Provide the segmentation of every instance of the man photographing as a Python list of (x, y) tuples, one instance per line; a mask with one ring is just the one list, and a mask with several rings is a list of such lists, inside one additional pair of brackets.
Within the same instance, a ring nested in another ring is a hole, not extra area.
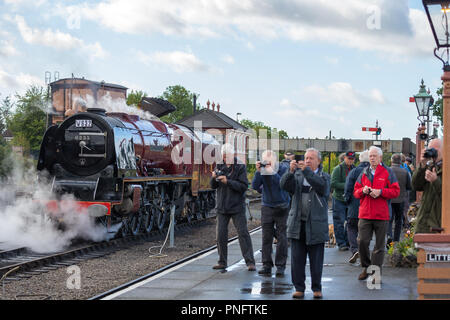
[(284, 174), (280, 183), (282, 189), (292, 194), (291, 208), (289, 212), (288, 219), (287, 235), (291, 242), (291, 269), (292, 281), (296, 290), (292, 297), (299, 299), (304, 298), (305, 284), (305, 270), (307, 257), (309, 257), (311, 278), (311, 287), (314, 298), (322, 298), (322, 290), (321, 281), (324, 257), (324, 244), (329, 239), (328, 234), (328, 199), (330, 191), (330, 176), (322, 171), (321, 158), (320, 152), (313, 148), (307, 149), (303, 160), (298, 161), (294, 160), (291, 161), (289, 171)]
[(252, 182), (252, 188), (258, 192), (262, 189), (262, 205), (261, 212), (262, 234), (262, 259), (263, 267), (258, 273), (264, 275), (270, 275), (274, 264), (272, 258), (272, 243), (275, 233), (277, 239), (275, 259), (276, 275), (281, 277), (284, 273), (288, 252), (288, 244), (286, 234), (286, 225), (289, 207), (289, 195), (280, 188), (280, 180), (283, 174), (287, 172), (288, 168), (278, 163), (276, 153), (271, 150), (266, 150), (262, 155), (262, 161), (256, 161), (256, 167), (257, 171)]
[(442, 139), (434, 139), (429, 142), (428, 149), (422, 151), (419, 167), (414, 172), (412, 179), (412, 184), (415, 191), (423, 191), (421, 203), (416, 219), (416, 233), (427, 233), (438, 232), (441, 227), (442, 190)]

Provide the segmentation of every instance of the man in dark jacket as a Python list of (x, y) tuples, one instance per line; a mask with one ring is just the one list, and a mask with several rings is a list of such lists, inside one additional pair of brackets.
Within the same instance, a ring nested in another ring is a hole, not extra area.
[[(394, 154), (391, 158), (391, 168), (395, 175), (398, 181), (400, 188), (400, 194), (398, 197), (391, 200), (392, 215), (390, 220), (387, 234), (388, 238), (387, 244), (389, 245), (392, 241), (397, 242), (399, 241), (402, 227), (403, 223), (403, 218), (405, 201), (409, 195), (408, 191), (412, 189), (411, 181), (411, 177), (408, 171), (402, 165), (401, 161), (402, 159), (401, 154)], [(392, 239), (392, 226), (395, 221), (394, 235)]]
[(292, 281), (296, 290), (292, 297), (297, 298), (303, 298), (305, 289), (305, 269), (307, 256), (309, 256), (311, 276), (311, 287), (314, 294), (314, 298), (322, 298), (322, 288), (321, 283), (324, 255), (324, 243), (329, 240), (328, 233), (328, 199), (330, 191), (330, 176), (322, 171), (320, 152), (314, 148), (306, 149), (305, 161), (297, 161), (293, 160), (290, 165), (290, 170), (283, 175), (280, 183), (282, 189), (288, 191), (292, 196), (291, 207), (288, 218), (287, 236), (291, 241), (291, 271)]
[(423, 191), (420, 207), (416, 219), (416, 224), (415, 233), (433, 233), (432, 229), (441, 228), (442, 193), (442, 139), (434, 139), (428, 144), (428, 149), (435, 148), (438, 153), (436, 159), (428, 158), (424, 157), (424, 150), (421, 155), (420, 164), (416, 169), (413, 175), (412, 182), (414, 190), (419, 191)]
[(349, 245), (346, 231), (347, 213), (348, 206), (344, 198), (344, 191), (347, 174), (356, 167), (353, 165), (355, 158), (355, 152), (350, 151), (345, 153), (343, 162), (334, 169), (331, 175), (331, 189), (333, 190), (332, 197), (333, 222), (337, 245), (340, 251), (344, 251), (349, 249)]
[(346, 183), (344, 191), (344, 199), (348, 205), (347, 218), (347, 234), (350, 246), (350, 250), (352, 254), (349, 260), (349, 263), (355, 263), (359, 257), (357, 237), (358, 237), (358, 218), (360, 202), (360, 199), (358, 199), (353, 196), (354, 186), (356, 181), (363, 170), (370, 165), (369, 160), (368, 150), (364, 150), (359, 156), (360, 164), (355, 168), (351, 170), (346, 179)]
[(289, 169), (278, 163), (276, 154), (272, 150), (267, 150), (262, 155), (262, 162), (264, 166), (262, 168), (260, 160), (256, 162), (256, 172), (252, 182), (252, 188), (259, 191), (262, 186), (262, 205), (261, 212), (262, 234), (262, 260), (263, 266), (259, 273), (265, 275), (271, 275), (271, 270), (274, 265), (272, 258), (272, 246), (275, 230), (277, 241), (275, 259), (276, 275), (281, 277), (284, 273), (288, 252), (288, 243), (286, 233), (286, 225), (289, 207), (289, 196), (286, 191), (281, 190), (280, 185), (281, 176)]
[(217, 165), (217, 169), (212, 173), (211, 186), (213, 189), (217, 189), (217, 203), (216, 207), (217, 213), (217, 239), (219, 258), (218, 264), (213, 267), (213, 269), (225, 269), (227, 265), (228, 233), (228, 225), (231, 218), (238, 234), (241, 251), (249, 271), (256, 271), (255, 262), (251, 238), (247, 228), (247, 224), (245, 212), (245, 193), (248, 188), (248, 182), (246, 168), (245, 164), (239, 163), (238, 159), (234, 157), (234, 150), (231, 145), (225, 144), (222, 148), (222, 152), (224, 163)]

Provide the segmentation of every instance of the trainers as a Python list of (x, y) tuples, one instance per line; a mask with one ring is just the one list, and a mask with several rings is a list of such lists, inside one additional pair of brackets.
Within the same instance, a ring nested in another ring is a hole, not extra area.
[(247, 267), (248, 271), (256, 271), (256, 268), (254, 264), (249, 264)]
[(271, 268), (269, 267), (264, 267), (258, 271), (258, 274), (263, 275), (271, 275)]
[(359, 257), (359, 253), (357, 250), (351, 257), (348, 262), (352, 264), (356, 262)]
[(339, 251), (345, 251), (349, 250), (349, 247), (345, 245), (341, 245), (343, 246), (339, 246)]
[(296, 291), (292, 296), (292, 298), (297, 299), (303, 299), (304, 297), (304, 292), (300, 291)]
[(226, 266), (222, 264), (219, 264), (215, 265), (211, 268), (215, 269), (213, 270), (226, 269)]
[(368, 279), (366, 278), (370, 275), (367, 272), (366, 268), (365, 267), (359, 276), (358, 275), (358, 280), (363, 280)]

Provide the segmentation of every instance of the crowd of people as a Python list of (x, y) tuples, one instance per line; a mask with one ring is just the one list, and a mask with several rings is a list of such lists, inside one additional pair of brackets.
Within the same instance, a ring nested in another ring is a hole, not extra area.
[[(414, 167), (411, 159), (401, 154), (392, 154), (390, 167), (383, 163), (383, 151), (374, 145), (359, 154), (359, 164), (355, 165), (356, 153), (351, 151), (342, 154), (342, 161), (330, 175), (323, 171), (321, 154), (317, 149), (308, 148), (303, 156), (296, 156), (294, 150), (288, 150), (284, 155), (285, 159), (279, 163), (277, 153), (268, 149), (263, 153), (260, 161), (256, 161), (256, 170), (252, 183), (252, 188), (262, 194), (261, 224), (262, 228), (262, 268), (257, 272), (262, 275), (271, 275), (274, 267), (276, 276), (284, 276), (289, 246), (291, 251), (291, 277), (295, 291), (292, 298), (304, 298), (306, 275), (305, 271), (307, 258), (310, 264), (311, 286), (314, 298), (322, 298), (322, 287), (321, 283), (325, 249), (325, 244), (329, 239), (328, 202), (330, 195), (332, 199), (333, 225), (338, 251), (350, 251), (348, 262), (354, 264), (359, 258), (362, 270), (357, 279), (364, 280), (369, 277), (368, 266), (377, 266), (381, 272), (386, 248), (390, 243), (399, 241), (403, 227), (408, 226), (407, 210), (417, 191), (422, 191), (421, 205), (416, 218), (415, 227), (416, 233), (439, 232), (441, 224), (442, 144), (441, 139), (433, 139), (421, 154), (418, 168)], [(249, 271), (256, 271), (252, 242), (247, 227), (245, 212), (245, 194), (248, 184), (245, 164), (239, 162), (230, 146), (224, 145), (222, 152), (224, 162), (212, 173), (211, 186), (217, 190), (217, 237), (219, 260), (213, 269), (227, 269), (227, 249), (228, 225), (231, 218), (236, 227), (241, 251)], [(369, 246), (374, 234), (376, 239), (371, 253)], [(277, 246), (272, 260), (274, 238)]]

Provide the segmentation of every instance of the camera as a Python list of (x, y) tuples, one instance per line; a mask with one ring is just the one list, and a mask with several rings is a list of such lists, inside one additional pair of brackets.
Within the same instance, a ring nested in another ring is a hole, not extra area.
[(217, 177), (219, 176), (223, 176), (227, 174), (223, 171), (218, 169), (217, 169), (214, 171)]
[(438, 151), (434, 148), (428, 148), (430, 149), (426, 149), (424, 153), (424, 158), (429, 159), (436, 159), (438, 156)]
[(260, 163), (260, 167), (263, 168), (264, 168), (268, 165), (270, 164), (264, 161), (263, 161), (261, 162)]
[(295, 155), (295, 161), (298, 161), (296, 162), (300, 161), (304, 161), (304, 155)]

